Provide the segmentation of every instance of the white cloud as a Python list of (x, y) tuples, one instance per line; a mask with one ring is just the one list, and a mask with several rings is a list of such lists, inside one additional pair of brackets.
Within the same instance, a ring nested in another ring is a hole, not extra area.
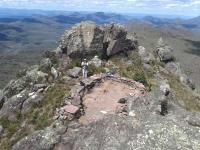
[(198, 12), (195, 10), (200, 10), (200, 0), (0, 0), (0, 5), (5, 7), (24, 8), (36, 8), (53, 9), (74, 10), (89, 10), (98, 11), (129, 12), (157, 12), (168, 13), (167, 10), (174, 10), (169, 13), (175, 12), (173, 13), (182, 13), (182, 9), (184, 9), (184, 13), (193, 13), (193, 11)]

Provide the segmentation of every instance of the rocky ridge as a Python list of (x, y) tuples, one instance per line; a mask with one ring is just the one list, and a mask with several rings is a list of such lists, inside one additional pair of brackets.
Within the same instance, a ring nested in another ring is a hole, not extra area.
[[(0, 136), (2, 149), (25, 150), (39, 149), (50, 150), (62, 150), (83, 149), (87, 150), (104, 149), (171, 149), (192, 149), (196, 150), (200, 149), (199, 141), (200, 139), (200, 113), (187, 111), (177, 104), (177, 92), (172, 84), (170, 84), (170, 80), (177, 82), (180, 88), (196, 98), (198, 100), (186, 99), (197, 106), (200, 106), (198, 97), (190, 88), (194, 89), (191, 81), (181, 71), (171, 52), (171, 48), (160, 39), (155, 50), (155, 54), (153, 54), (143, 47), (138, 45), (135, 35), (131, 35), (125, 31), (124, 27), (118, 24), (110, 24), (102, 26), (98, 26), (92, 22), (83, 22), (74, 26), (65, 32), (61, 39), (60, 45), (55, 51), (46, 53), (44, 58), (38, 66), (34, 66), (29, 69), (20, 72), (18, 79), (10, 82), (0, 93)], [(123, 98), (118, 100), (125, 108), (112, 115), (105, 115), (104, 118), (86, 125), (81, 124), (78, 120), (84, 114), (85, 108), (83, 102), (83, 96), (104, 80), (111, 80), (132, 86), (142, 93), (138, 95), (130, 94)], [(95, 74), (86, 79), (81, 79), (80, 76), (81, 71), (80, 62), (76, 62), (77, 57), (89, 57), (89, 73)], [(22, 134), (23, 129), (33, 129), (22, 136), (17, 137), (18, 134)], [(100, 55), (107, 60), (100, 60), (97, 56), (91, 59), (95, 55)], [(156, 82), (154, 86), (147, 81), (145, 80), (152, 80)], [(129, 73), (134, 73), (133, 79), (130, 77)], [(43, 122), (44, 116), (48, 116), (48, 119)], [(36, 128), (35, 125), (40, 125), (40, 128)], [(133, 70), (139, 66), (139, 70)], [(39, 115), (44, 113), (43, 118)], [(138, 82), (132, 80), (136, 78)], [(127, 75), (128, 72), (128, 77), (121, 77)], [(13, 126), (14, 122), (18, 125)], [(38, 116), (41, 120), (37, 120)]]
[(65, 32), (60, 41), (60, 45), (57, 49), (58, 52), (63, 52), (70, 56), (71, 57), (84, 57), (93, 55), (97, 54), (102, 56), (103, 57), (109, 57), (120, 52), (125, 52), (129, 50), (132, 50), (136, 48), (137, 44), (136, 40), (134, 36), (127, 35), (127, 33), (122, 25), (116, 24), (111, 24), (99, 26), (97, 25), (93, 22), (83, 22), (74, 26), (70, 29), (65, 31)]

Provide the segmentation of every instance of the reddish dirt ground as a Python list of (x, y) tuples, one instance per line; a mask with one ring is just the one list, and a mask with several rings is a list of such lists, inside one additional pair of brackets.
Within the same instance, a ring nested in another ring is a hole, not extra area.
[(98, 86), (93, 89), (92, 90), (90, 93), (86, 94), (83, 100), (83, 103), (86, 108), (85, 111), (85, 115), (80, 118), (79, 121), (84, 124), (87, 124), (98, 120), (103, 118), (106, 115), (111, 114), (115, 114), (116, 108), (116, 107), (120, 105), (119, 102), (118, 104), (119, 99), (129, 96), (130, 95), (137, 94), (141, 93), (138, 90), (123, 83), (116, 82), (111, 80), (105, 80)]

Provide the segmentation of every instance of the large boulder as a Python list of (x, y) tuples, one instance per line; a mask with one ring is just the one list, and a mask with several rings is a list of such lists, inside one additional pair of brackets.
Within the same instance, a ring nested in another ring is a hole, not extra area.
[(24, 90), (18, 94), (13, 96), (6, 101), (0, 111), (0, 117), (7, 117), (12, 120), (12, 119), (16, 119), (16, 115), (20, 112), (21, 112), (23, 104), (26, 100), (27, 100), (29, 91), (25, 90)]
[(160, 61), (165, 62), (169, 62), (174, 60), (174, 57), (172, 53), (172, 48), (164, 43), (162, 38), (161, 37), (158, 41), (157, 46), (155, 51), (160, 60)]
[(11, 80), (3, 90), (5, 96), (8, 98), (12, 97), (12, 96), (17, 94), (26, 88), (26, 87), (29, 83), (27, 81), (26, 77), (22, 77), (22, 78), (15, 80)]
[(34, 104), (38, 103), (42, 101), (44, 96), (38, 92), (31, 92), (33, 93), (29, 93), (29, 95), (27, 96), (29, 96), (23, 103), (23, 105), (21, 105), (21, 110), (20, 111), (24, 113), (24, 112), (28, 112), (33, 105)]
[(81, 72), (82, 69), (79, 67), (74, 67), (73, 69), (69, 69), (67, 73), (69, 77), (76, 78), (78, 78), (80, 76)]
[(182, 84), (183, 83), (184, 84), (193, 90), (195, 90), (195, 84), (188, 76), (184, 74), (180, 74), (179, 78)]
[(25, 76), (27, 81), (30, 83), (35, 83), (33, 84), (40, 83), (46, 83), (47, 81), (48, 74), (38, 70), (39, 68), (40, 67), (36, 66), (34, 68), (26, 72), (26, 76)]
[(135, 49), (136, 43), (135, 38), (132, 36), (127, 36), (127, 33), (122, 25), (116, 24), (114, 23), (102, 26), (97, 26), (94, 22), (90, 22), (86, 21), (87, 22), (82, 22), (73, 26), (68, 31), (67, 29), (61, 39), (60, 44), (58, 49), (67, 54), (68, 56), (73, 57), (84, 57), (88, 55), (92, 55), (99, 54), (103, 56), (111, 56), (120, 52), (122, 52)]
[(57, 79), (59, 76), (59, 72), (53, 67), (51, 67), (51, 73), (54, 79)]
[(174, 62), (169, 62), (165, 65), (165, 69), (171, 73), (175, 74), (176, 75), (180, 75), (182, 73), (181, 70), (180, 63)]
[(40, 67), (39, 65), (40, 71), (42, 71), (48, 73), (50, 70), (52, 66), (52, 62), (51, 62), (50, 58), (43, 58), (40, 63)]
[(103, 63), (103, 61), (102, 60), (97, 57), (99, 56), (96, 56), (88, 62), (89, 65), (93, 65), (97, 67), (101, 67)]
[(132, 50), (136, 48), (135, 45), (136, 47), (135, 41), (133, 41), (133, 37), (129, 36), (129, 38), (128, 39), (127, 33), (124, 27), (125, 26), (123, 26), (119, 24), (111, 23), (113, 24), (109, 24), (102, 27), (104, 31), (104, 47), (106, 51), (106, 55), (109, 56), (115, 55), (116, 54), (120, 52), (125, 52), (129, 50)]
[(89, 53), (101, 53), (103, 48), (103, 31), (93, 22), (82, 22), (80, 23), (75, 25), (70, 29), (65, 31), (65, 32), (61, 39), (60, 44), (60, 48), (61, 48), (63, 52), (67, 53), (69, 56), (74, 57), (78, 57), (81, 55), (83, 55)]
[(155, 60), (154, 56), (153, 55), (153, 54), (146, 50), (143, 46), (139, 46), (138, 49), (139, 56), (141, 57), (141, 61), (145, 64), (149, 64)]

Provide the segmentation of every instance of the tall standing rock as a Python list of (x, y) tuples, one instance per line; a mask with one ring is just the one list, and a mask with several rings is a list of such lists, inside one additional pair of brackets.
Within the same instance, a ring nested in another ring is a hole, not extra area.
[(173, 61), (174, 57), (172, 53), (172, 48), (166, 45), (161, 37), (158, 41), (156, 50), (155, 51), (158, 56), (160, 60), (160, 61), (164, 62), (168, 62)]
[(62, 51), (71, 57), (79, 57), (79, 56), (88, 54), (102, 52), (103, 46), (103, 31), (93, 22), (81, 22), (81, 23), (74, 25), (70, 30), (66, 30), (60, 41), (60, 46), (59, 46), (62, 50)]
[(132, 38), (127, 38), (127, 33), (124, 27), (125, 26), (123, 26), (119, 24), (111, 23), (113, 24), (110, 24), (103, 26), (104, 34), (104, 47), (106, 50), (106, 52), (107, 56), (111, 56), (120, 52), (126, 52), (126, 51), (135, 49), (135, 44), (133, 40), (130, 39)]
[(86, 21), (88, 22), (82, 22), (73, 26), (68, 30), (67, 29), (61, 39), (60, 44), (58, 48), (60, 50), (64, 53), (71, 57), (76, 57), (80, 58), (81, 57), (90, 56), (98, 54), (109, 57), (116, 54), (120, 52), (124, 52), (126, 51), (135, 49), (136, 45), (136, 41), (132, 37), (128, 37), (124, 27), (121, 25), (113, 23), (102, 26), (98, 26), (93, 22)]

